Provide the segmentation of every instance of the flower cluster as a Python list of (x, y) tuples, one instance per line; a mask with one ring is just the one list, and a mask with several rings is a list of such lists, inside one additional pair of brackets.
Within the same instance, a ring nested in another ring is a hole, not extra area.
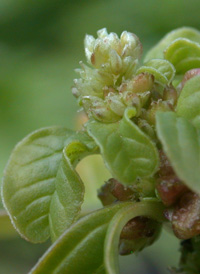
[[(74, 80), (74, 85), (72, 89), (74, 96), (78, 98), (79, 103), (84, 109), (88, 116), (96, 119), (102, 122), (115, 122), (121, 119), (127, 106), (136, 108), (136, 117), (141, 117), (143, 120), (150, 116), (150, 123), (154, 123), (154, 117), (155, 109), (172, 110), (176, 100), (176, 91), (171, 88), (158, 84), (153, 74), (139, 71), (139, 62), (142, 52), (142, 46), (140, 41), (136, 35), (125, 31), (121, 34), (120, 38), (114, 33), (108, 34), (106, 29), (102, 29), (97, 32), (98, 37), (96, 40), (92, 35), (87, 35), (85, 39), (85, 52), (87, 60), (90, 66), (87, 66), (81, 62), (81, 69), (75, 70), (80, 74), (81, 78)], [(171, 97), (166, 95), (170, 89)], [(162, 103), (168, 96), (167, 100), (172, 101)]]

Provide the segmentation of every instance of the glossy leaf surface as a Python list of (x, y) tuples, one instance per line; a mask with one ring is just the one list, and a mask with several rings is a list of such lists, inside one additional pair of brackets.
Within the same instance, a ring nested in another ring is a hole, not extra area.
[(152, 74), (154, 77), (156, 82), (157, 82), (163, 85), (168, 84), (173, 80), (175, 73), (175, 69), (171, 63), (169, 61), (161, 59), (154, 59), (147, 61), (145, 64), (138, 69), (137, 74), (144, 73), (146, 72)]
[(138, 176), (141, 177), (149, 176), (153, 175), (156, 171), (158, 167), (158, 156), (157, 149), (148, 136), (143, 133), (130, 119), (130, 117), (135, 114), (133, 109), (126, 109), (123, 119), (116, 123), (105, 124), (92, 120), (87, 123), (87, 129), (89, 134), (95, 141), (99, 147), (103, 158), (108, 169), (111, 173), (114, 178), (118, 179), (121, 183), (128, 184), (132, 184)]
[(178, 117), (175, 113), (171, 112), (167, 112), (163, 113), (159, 112), (157, 115), (157, 133), (160, 140), (163, 146), (163, 148), (173, 167), (179, 178), (192, 190), (200, 194), (200, 172), (199, 174), (200, 166), (200, 131), (196, 128), (186, 119), (182, 117)]
[(178, 115), (186, 118), (192, 121), (192, 122), (196, 127), (200, 128), (200, 76), (195, 76), (195, 77), (187, 81), (180, 94), (177, 105), (177, 111), (176, 111)]

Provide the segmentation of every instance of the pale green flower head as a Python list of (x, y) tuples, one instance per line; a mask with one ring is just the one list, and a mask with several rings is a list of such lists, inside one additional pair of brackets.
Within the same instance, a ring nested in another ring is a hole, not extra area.
[(84, 43), (85, 47), (85, 54), (90, 67), (80, 62), (81, 69), (76, 70), (82, 78), (73, 80), (75, 85), (72, 90), (73, 93), (79, 100), (80, 105), (84, 107), (85, 111), (90, 115), (91, 113), (99, 120), (111, 122), (119, 119), (123, 113), (126, 106), (122, 99), (123, 95), (119, 94), (119, 88), (121, 83), (132, 77), (136, 72), (142, 52), (142, 46), (137, 36), (134, 34), (124, 31), (119, 38), (117, 34), (113, 33), (108, 34), (107, 30), (104, 28), (97, 32), (97, 39), (90, 35), (86, 35)]
[(85, 47), (85, 52), (88, 63), (92, 65), (93, 67), (98, 68), (107, 67), (112, 73), (116, 75), (120, 75), (121, 73), (125, 73), (128, 66), (131, 65), (131, 66), (136, 65), (141, 56), (142, 52), (142, 46), (137, 36), (134, 34), (124, 31), (119, 38), (117, 34), (113, 33), (108, 34), (107, 30), (105, 28), (98, 31), (97, 34), (98, 38), (96, 39), (90, 35), (86, 35), (84, 43)]
[[(104, 28), (97, 32), (97, 39), (90, 35), (86, 35), (84, 43), (85, 47), (85, 54), (89, 67), (81, 62), (80, 63), (81, 68), (76, 70), (80, 74), (80, 78), (74, 80), (74, 86), (72, 89), (73, 94), (78, 98), (78, 103), (82, 106), (89, 117), (92, 117), (102, 122), (115, 122), (121, 119), (127, 107), (134, 107), (136, 111), (136, 117), (142, 116), (146, 116), (143, 112), (144, 107), (150, 107), (149, 103), (158, 99), (162, 99), (162, 96), (158, 97), (156, 93), (163, 92), (164, 87), (169, 84), (174, 74), (174, 68), (168, 61), (157, 59), (146, 64), (146, 66), (139, 66), (139, 61), (142, 54), (142, 45), (138, 37), (134, 34), (124, 31), (119, 38), (116, 33), (110, 33)], [(158, 106), (163, 106), (161, 100)]]

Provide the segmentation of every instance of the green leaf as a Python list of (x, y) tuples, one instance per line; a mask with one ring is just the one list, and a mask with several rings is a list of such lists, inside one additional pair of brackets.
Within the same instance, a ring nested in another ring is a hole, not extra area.
[(77, 218), (79, 214), (84, 197), (84, 193), (85, 189), (82, 181), (79, 176), (75, 171), (75, 167), (78, 162), (84, 157), (98, 152), (98, 148), (91, 138), (84, 132), (80, 132), (69, 138), (68, 143), (63, 153), (62, 161), (58, 171), (55, 183), (56, 189), (51, 201), (49, 218), (50, 222), (50, 227), (51, 237), (53, 241), (65, 231)]
[(134, 109), (127, 109), (123, 118), (119, 122), (107, 124), (98, 122), (99, 121), (91, 120), (87, 123), (87, 129), (89, 134), (95, 141), (99, 147), (103, 158), (105, 162), (106, 166), (111, 173), (113, 177), (117, 179), (122, 183), (127, 184), (133, 184), (137, 177), (144, 177), (153, 175), (156, 171), (158, 167), (158, 155), (157, 150), (155, 146), (148, 136), (143, 133), (129, 118), (134, 115)]
[(152, 59), (159, 58), (164, 58), (164, 50), (175, 40), (179, 38), (185, 38), (190, 40), (194, 42), (200, 43), (200, 32), (197, 30), (193, 28), (187, 27), (182, 27), (184, 28), (179, 28), (174, 30), (170, 32), (155, 46), (149, 51), (148, 52), (144, 60), (145, 62)]
[(0, 210), (0, 240), (9, 239), (17, 236), (17, 235), (16, 231), (11, 223), (10, 219), (8, 215), (5, 210)]
[(163, 146), (163, 148), (173, 167), (178, 177), (192, 190), (200, 194), (200, 172), (199, 174), (200, 166), (200, 131), (192, 125), (189, 121), (182, 117), (177, 117), (176, 113), (170, 112), (158, 112), (157, 115), (157, 124), (156, 122), (157, 132), (158, 136)]
[[(155, 236), (155, 240), (158, 236), (160, 231), (161, 226), (161, 222), (165, 221), (163, 214), (164, 207), (161, 203), (155, 200), (144, 200), (144, 201), (132, 204), (118, 211), (118, 213), (114, 216), (109, 225), (108, 228), (105, 240), (104, 251), (104, 262), (107, 274), (116, 274), (120, 273), (119, 269), (118, 258), (118, 250), (120, 235), (123, 228), (128, 221), (138, 216), (143, 216), (148, 217), (155, 220), (159, 222), (156, 235)], [(149, 244), (148, 239), (144, 239), (146, 240), (139, 244), (143, 246), (138, 246), (139, 250), (143, 247)]]
[(84, 191), (84, 186), (79, 176), (76, 172), (74, 168), (80, 159), (85, 156), (94, 152), (97, 147), (89, 136), (83, 132), (75, 134), (73, 132), (61, 127), (54, 127), (39, 130), (31, 134), (19, 143), (14, 150), (5, 171), (3, 186), (3, 197), (5, 206), (8, 211), (12, 221), (21, 236), (28, 240), (36, 243), (45, 241), (51, 235), (53, 241), (67, 228), (75, 221), (78, 216), (83, 201)]
[(137, 70), (137, 74), (138, 74), (146, 72), (152, 74), (157, 82), (163, 85), (169, 84), (173, 79), (175, 75), (175, 69), (174, 67), (169, 61), (161, 59), (153, 59), (149, 61), (148, 61), (142, 66)]
[(190, 120), (196, 127), (200, 128), (200, 76), (196, 76), (191, 79), (187, 81), (183, 88), (179, 97), (177, 105), (177, 109), (176, 111), (178, 115), (186, 118)]
[(177, 74), (183, 74), (189, 70), (191, 69), (200, 67), (200, 43), (193, 42), (188, 39), (183, 38), (179, 38), (170, 44), (165, 50), (164, 57), (174, 65)]
[(86, 274), (99, 273), (105, 273), (103, 266), (103, 259), (104, 241), (108, 225), (113, 216), (117, 213), (116, 212), (122, 208), (126, 208), (130, 206), (133, 202), (127, 202), (123, 203), (116, 203), (116, 204), (97, 211), (90, 214), (86, 216), (81, 219), (62, 234), (58, 239), (47, 251), (30, 273), (35, 274), (42, 274), (47, 273), (62, 274), (82, 273)]
[(12, 153), (9, 161), (5, 170), (2, 188), (2, 195), (4, 204), (11, 218), (13, 224), (22, 237), (33, 242), (42, 242), (49, 238), (49, 210), (52, 196), (55, 191), (55, 179), (62, 156), (62, 151), (67, 138), (72, 134), (72, 132), (62, 127), (51, 127), (38, 130), (29, 135), (20, 142), (15, 148)]

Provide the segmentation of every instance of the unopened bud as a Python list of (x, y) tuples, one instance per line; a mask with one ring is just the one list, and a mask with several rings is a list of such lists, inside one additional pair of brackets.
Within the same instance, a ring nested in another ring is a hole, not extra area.
[(188, 239), (200, 234), (200, 197), (196, 194), (191, 192), (187, 192), (189, 193), (184, 194), (181, 199), (179, 203), (176, 207), (173, 213), (172, 218), (172, 227), (176, 236), (180, 239)]
[(171, 206), (175, 204), (180, 198), (184, 193), (188, 191), (188, 188), (182, 183), (180, 181), (176, 176), (165, 176), (167, 177), (160, 178), (157, 180), (157, 184), (156, 188), (162, 201), (164, 205), (169, 206)]
[(84, 42), (85, 52), (86, 57), (89, 63), (90, 63), (92, 52), (93, 54), (93, 49), (95, 41), (95, 38), (91, 35), (86, 35), (85, 38)]
[(160, 229), (159, 224), (155, 221), (145, 217), (135, 217), (126, 224), (123, 229), (120, 236), (120, 240), (119, 251), (120, 255), (127, 255), (134, 252), (140, 251), (145, 247), (152, 244), (157, 238)]
[(128, 81), (122, 84), (120, 88), (119, 89), (120, 92), (129, 91), (131, 91), (135, 93), (143, 93), (147, 91), (151, 91), (153, 87), (154, 81), (154, 79), (152, 75), (144, 73), (142, 73), (140, 74)]
[(121, 54), (123, 57), (130, 56), (131, 56), (136, 59), (140, 59), (140, 58), (142, 54), (142, 45), (140, 41), (136, 35), (132, 33), (125, 31), (121, 34), (120, 40), (121, 42), (122, 50)]
[(98, 194), (98, 196), (104, 206), (111, 204), (114, 202), (119, 201), (124, 201), (133, 200), (135, 199), (135, 195), (133, 190), (129, 187), (125, 187), (123, 184), (119, 183), (116, 179), (112, 178), (105, 183), (99, 191)]

